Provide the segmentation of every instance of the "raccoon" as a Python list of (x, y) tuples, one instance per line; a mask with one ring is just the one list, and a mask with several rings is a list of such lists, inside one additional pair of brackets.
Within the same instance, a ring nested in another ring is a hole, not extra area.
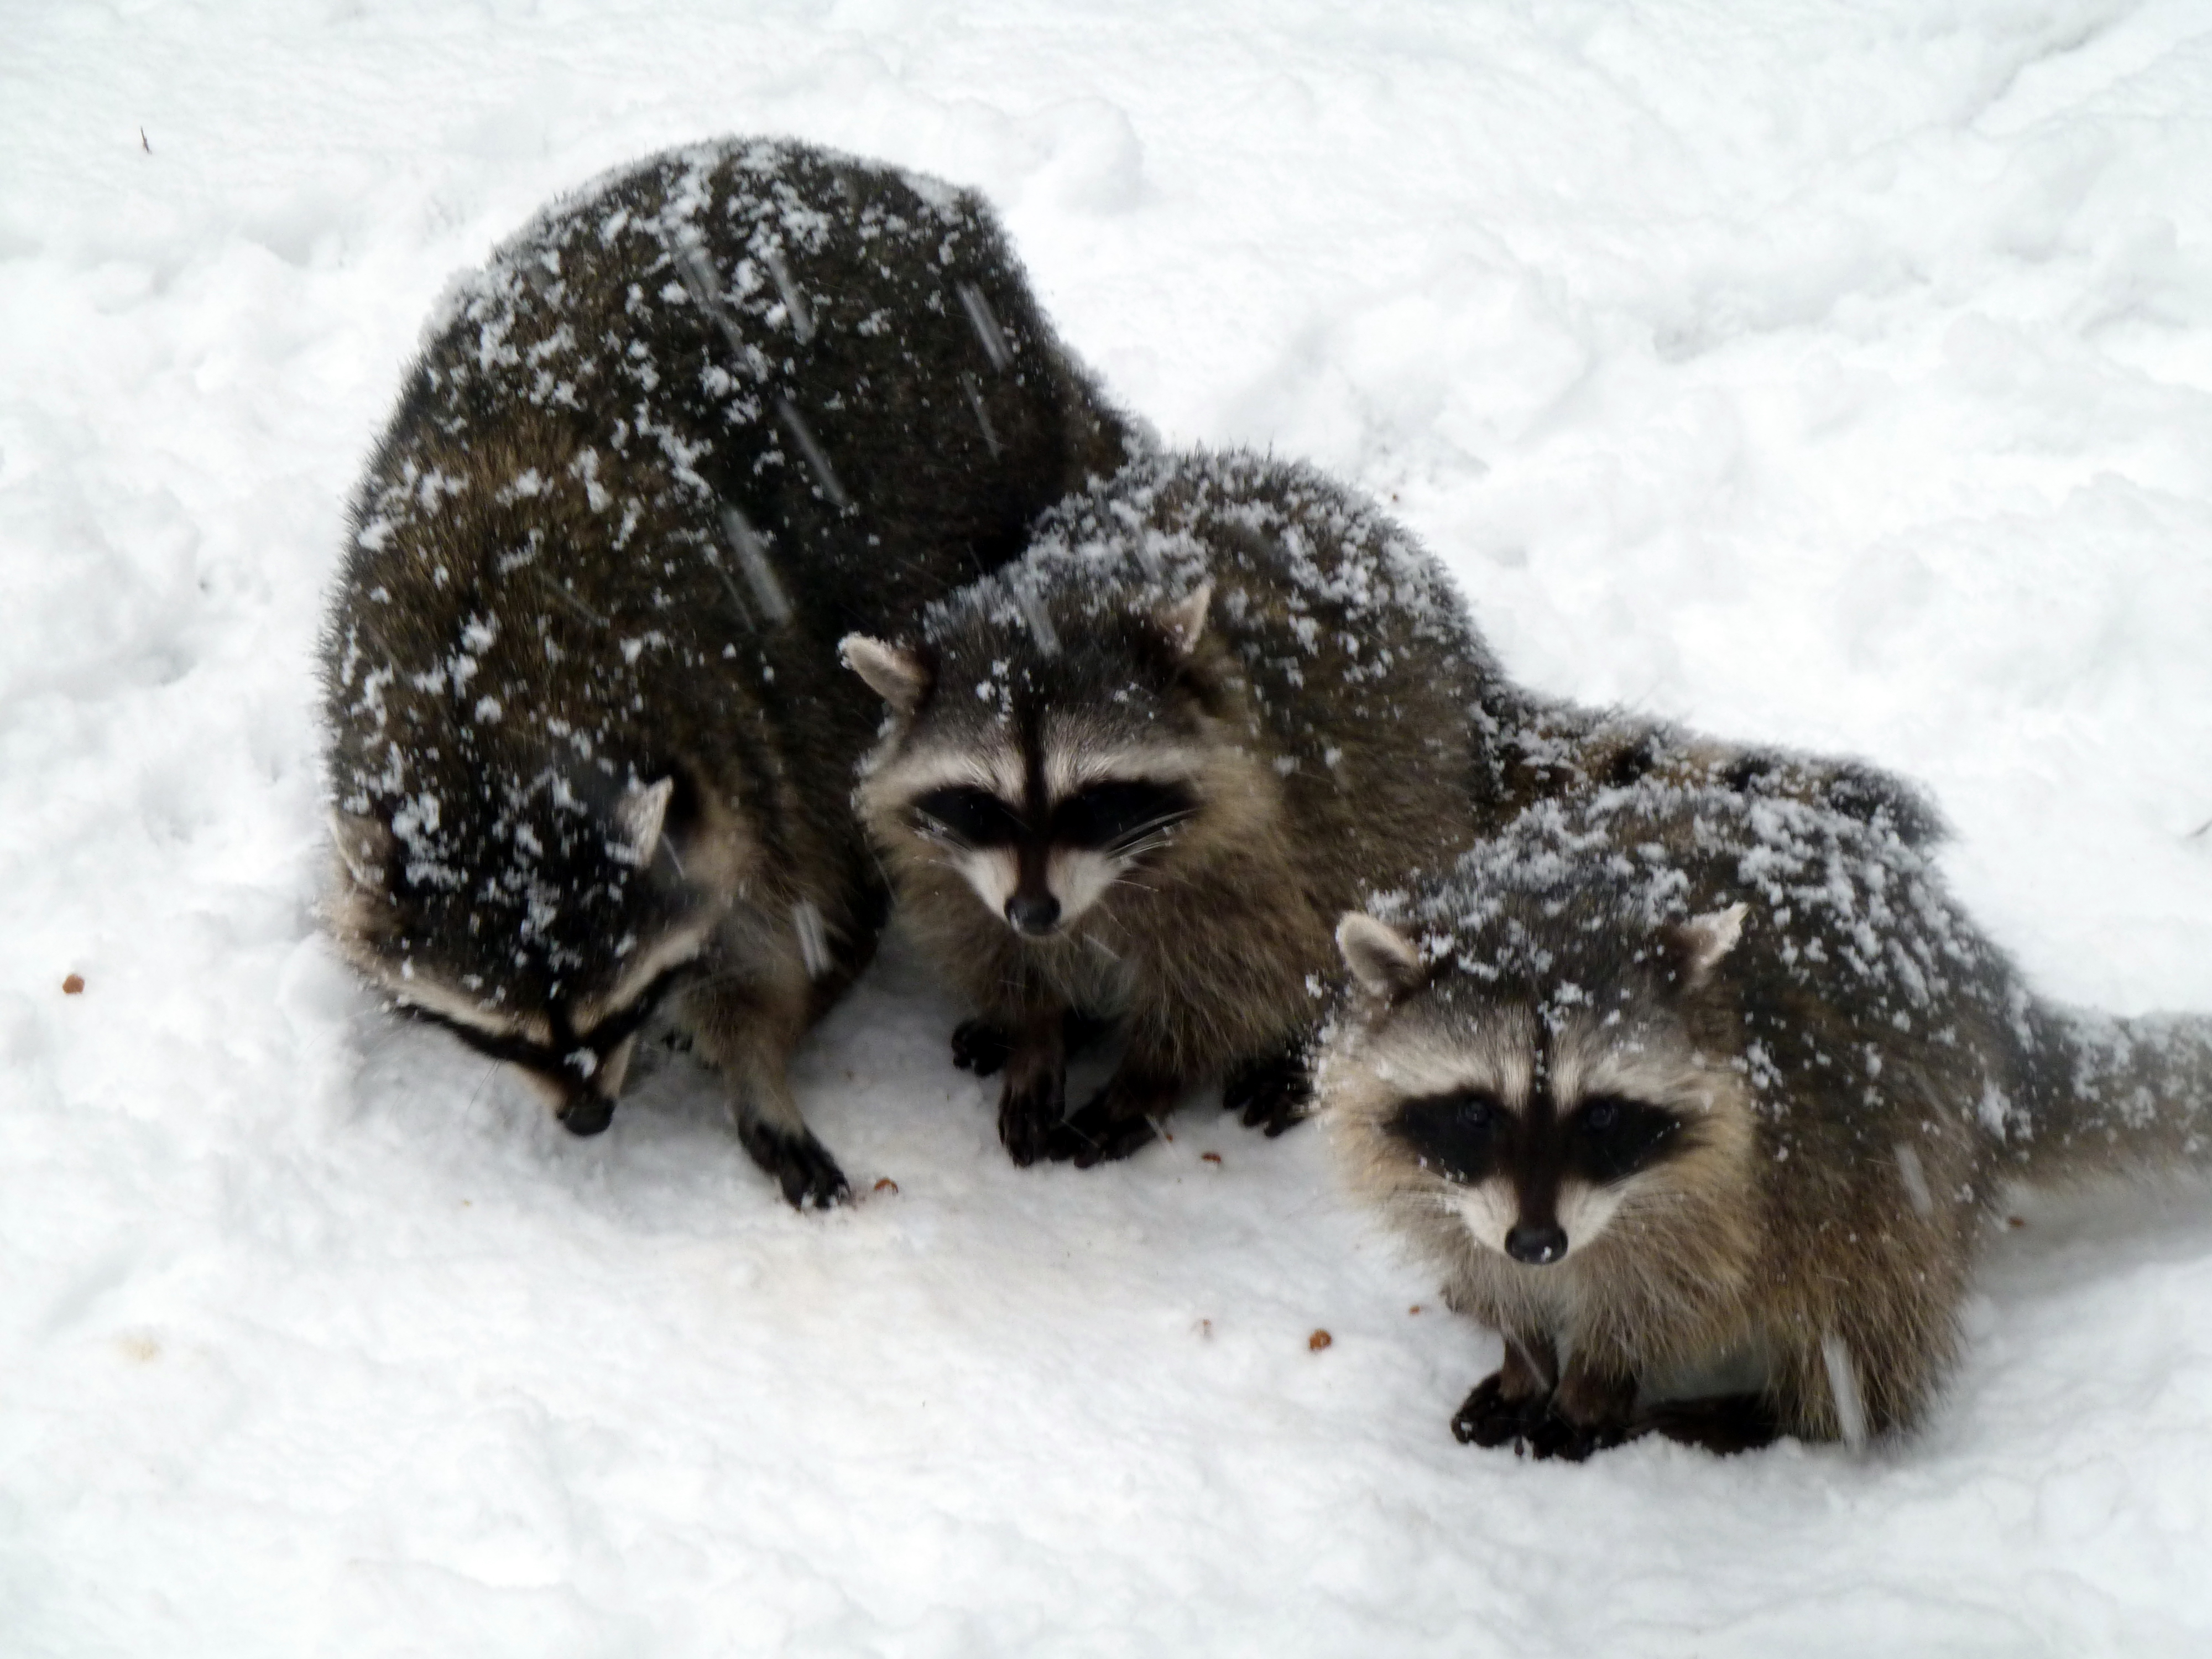
[(351, 537), (321, 647), (336, 867), (325, 915), (341, 951), (398, 1006), (539, 1082), (562, 1123), (580, 1135), (606, 1128), (643, 1026), (665, 1013), (730, 1080), (742, 1143), (795, 1206), (832, 1204), (848, 1186), (792, 1100), (784, 1066), (802, 1031), (867, 961), (887, 897), (846, 802), (853, 769), (879, 725), (875, 701), (835, 665), (834, 641), (855, 628), (881, 628), (1019, 553), (1039, 513), (1122, 459), (1136, 436), (1053, 337), (988, 209), (973, 195), (890, 168), (791, 143), (732, 139), (649, 158), (554, 205), (457, 290), (431, 328), (354, 501)]
[(1357, 988), (1321, 1047), (1316, 1091), (1348, 1182), (1443, 1271), (1450, 1303), (1504, 1334), (1504, 1364), (1470, 1395), (1452, 1423), (1462, 1441), (1577, 1458), (1649, 1431), (1726, 1452), (1789, 1435), (1860, 1443), (1918, 1423), (1960, 1346), (1959, 1306), (2004, 1188), (2204, 1166), (2212, 1155), (2212, 1019), (2110, 1019), (2041, 1001), (1947, 893), (1926, 853), (1897, 826), (1801, 800), (1650, 781), (1534, 806), (1449, 869), (1343, 918), (1337, 936)]
[[(1510, 684), (1437, 563), (1371, 505), (1305, 467), (1246, 453), (1150, 455), (1048, 515), (1024, 561), (931, 608), (904, 641), (848, 638), (845, 659), (890, 705), (890, 731), (866, 764), (855, 799), (918, 936), (981, 1012), (954, 1036), (957, 1062), (1006, 1072), (999, 1127), (1018, 1164), (1052, 1156), (1088, 1164), (1133, 1151), (1189, 1084), (1222, 1075), (1225, 1103), (1273, 1133), (1297, 1120), (1306, 1096), (1303, 1048), (1334, 980), (1334, 917), (1380, 882), (1458, 853), (1522, 801), (1638, 777), (1725, 775), (1741, 789), (1863, 794), (1859, 810), (1931, 828), (1911, 792), (1872, 772), (1700, 744), (1662, 726), (1541, 702)], [(1118, 1021), (1124, 1054), (1097, 1098), (1070, 1115), (1063, 1080), (1069, 1037)]]

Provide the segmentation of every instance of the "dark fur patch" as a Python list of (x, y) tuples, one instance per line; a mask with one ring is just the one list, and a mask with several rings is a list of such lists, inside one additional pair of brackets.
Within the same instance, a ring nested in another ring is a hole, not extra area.
[(924, 833), (936, 832), (969, 848), (987, 849), (1014, 845), (1026, 838), (1026, 827), (1020, 814), (990, 792), (970, 786), (953, 786), (931, 791), (916, 800), (913, 807)]
[(1583, 1100), (1567, 1126), (1567, 1170), (1595, 1185), (1612, 1185), (1658, 1164), (1686, 1149), (1686, 1122), (1668, 1109), (1619, 1096), (1594, 1096)]
[(1477, 1185), (1510, 1164), (1517, 1147), (1516, 1120), (1492, 1097), (1478, 1091), (1463, 1091), (1408, 1101), (1399, 1108), (1390, 1129), (1426, 1166), (1462, 1184)]
[(1097, 782), (1060, 802), (1053, 810), (1048, 836), (1053, 845), (1112, 853), (1193, 815), (1199, 806), (1194, 791), (1183, 784), (1133, 780)]

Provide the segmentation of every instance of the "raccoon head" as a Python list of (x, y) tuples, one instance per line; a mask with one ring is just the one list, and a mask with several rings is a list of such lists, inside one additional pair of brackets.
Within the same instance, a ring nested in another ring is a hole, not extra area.
[(593, 769), (544, 772), (524, 786), (477, 790), (454, 799), (428, 794), (350, 802), (331, 813), (336, 876), (325, 915), (342, 952), (404, 1013), (443, 1028), (480, 1053), (520, 1067), (574, 1133), (594, 1134), (608, 1127), (641, 1026), (699, 970), (746, 860), (742, 829), (678, 768), (617, 789)]
[(1020, 604), (974, 602), (934, 618), (923, 643), (908, 648), (855, 635), (842, 641), (843, 659), (890, 704), (893, 720), (884, 743), (866, 768), (855, 800), (878, 842), (896, 864), (953, 871), (986, 908), (1022, 939), (1042, 941), (1063, 935), (1094, 910), (1134, 890), (1158, 890), (1193, 837), (1221, 831), (1240, 791), (1221, 729), (1226, 694), (1204, 635), (1210, 588), (1202, 585), (1178, 603), (1158, 605), (1135, 596), (1102, 603), (1097, 592), (1030, 594)]
[(1358, 990), (1320, 1066), (1319, 1094), (1359, 1162), (1362, 1182), (1390, 1199), (1447, 1214), (1480, 1247), (1533, 1268), (1567, 1261), (1600, 1239), (1625, 1215), (1680, 1211), (1684, 1196), (1744, 1154), (1750, 1123), (1735, 1075), (1710, 1058), (1697, 1030), (1697, 1000), (1741, 934), (1741, 905), (1659, 929), (1635, 949), (1577, 950), (1557, 932), (1558, 915), (1529, 917), (1551, 925), (1542, 949), (1492, 957), (1461, 940), (1445, 959), (1429, 963), (1412, 939), (1384, 921), (1355, 912), (1342, 920), (1337, 938)]

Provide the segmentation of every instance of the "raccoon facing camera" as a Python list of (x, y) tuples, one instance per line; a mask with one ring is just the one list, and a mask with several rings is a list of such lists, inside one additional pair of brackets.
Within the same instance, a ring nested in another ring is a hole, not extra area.
[(1782, 1435), (1861, 1443), (1920, 1422), (1955, 1355), (1972, 1267), (2006, 1188), (2203, 1170), (2212, 1155), (2212, 1018), (2115, 1019), (2043, 1002), (1951, 898), (1910, 825), (1823, 804), (1647, 781), (1533, 808), (1458, 862), (1343, 918), (1337, 935), (1355, 988), (1320, 1049), (1317, 1091), (1345, 1178), (1443, 1273), (1449, 1303), (1503, 1334), (1505, 1358), (1452, 1420), (1462, 1441), (1574, 1458), (1652, 1432), (1720, 1452), (1746, 1449)]
[(354, 499), (351, 536), (321, 646), (335, 864), (325, 920), (343, 955), (398, 1007), (532, 1078), (573, 1133), (606, 1130), (643, 1030), (672, 1022), (728, 1081), (740, 1140), (794, 1206), (834, 1204), (848, 1182), (801, 1116), (785, 1073), (803, 1032), (869, 959), (887, 897), (848, 803), (853, 769), (880, 725), (876, 700), (835, 665), (840, 636), (886, 627), (1020, 553), (1041, 512), (1125, 459), (1133, 437), (1051, 332), (988, 209), (973, 194), (886, 167), (787, 142), (733, 139), (671, 152), (617, 171), (555, 204), (447, 297)]
[[(1868, 768), (1713, 743), (1656, 723), (1535, 697), (1505, 679), (1438, 562), (1370, 503), (1309, 468), (1244, 453), (1149, 456), (1048, 516), (1024, 560), (933, 607), (902, 636), (848, 638), (844, 659), (889, 704), (891, 727), (866, 765), (856, 799), (918, 938), (978, 1012), (955, 1036), (955, 1060), (1004, 1076), (999, 1127), (1013, 1159), (1099, 1163), (1140, 1147), (1186, 1090), (1214, 1079), (1246, 1122), (1276, 1133), (1299, 1120), (1307, 1102), (1305, 1048), (1340, 972), (1331, 936), (1339, 913), (1405, 872), (1446, 860), (1531, 800), (1589, 792), (1630, 777), (1726, 779), (1747, 797), (1857, 792), (1863, 816), (1932, 836), (1935, 820), (1909, 788)], [(1065, 1083), (1070, 1017), (1117, 1027), (1126, 1046), (1099, 1095), (1070, 1109)]]

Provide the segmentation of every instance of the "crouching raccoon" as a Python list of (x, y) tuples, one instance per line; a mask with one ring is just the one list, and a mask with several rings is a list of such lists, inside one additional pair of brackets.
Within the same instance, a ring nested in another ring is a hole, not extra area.
[(785, 1079), (786, 1060), (808, 1024), (868, 959), (886, 899), (847, 804), (852, 769), (879, 724), (874, 700), (835, 666), (835, 641), (854, 629), (881, 628), (1019, 553), (1039, 512), (1123, 459), (1131, 434), (1054, 338), (988, 210), (974, 196), (891, 169), (791, 143), (732, 140), (651, 158), (557, 204), (460, 286), (431, 329), (355, 500), (351, 539), (322, 646), (337, 873), (325, 917), (343, 954), (399, 1007), (531, 1075), (576, 1133), (606, 1128), (641, 1026), (665, 1011), (731, 1082), (742, 1142), (794, 1205), (829, 1205), (848, 1190), (836, 1163), (805, 1126)]
[[(1048, 515), (1024, 560), (932, 607), (901, 639), (848, 638), (845, 658), (890, 704), (891, 730), (866, 763), (856, 798), (916, 933), (981, 1015), (955, 1035), (955, 1058), (981, 1069), (1005, 1066), (1000, 1134), (1017, 1163), (1052, 1156), (1085, 1164), (1125, 1154), (1152, 1137), (1154, 1121), (1194, 1082), (1224, 1078), (1224, 1102), (1273, 1133), (1296, 1121), (1306, 1097), (1303, 1048), (1334, 988), (1335, 917), (1369, 890), (1455, 854), (1526, 801), (1645, 776), (1722, 776), (1741, 791), (1848, 797), (1866, 814), (1933, 830), (1911, 791), (1869, 769), (1703, 743), (1663, 727), (1539, 700), (1513, 688), (1489, 653), (1440, 565), (1370, 504), (1306, 468), (1240, 453), (1149, 456)], [(1070, 1114), (1064, 1096), (1069, 1035), (1117, 1022), (1126, 1049), (1099, 1097)]]
[(2066, 1182), (2212, 1163), (2212, 1019), (2112, 1019), (2042, 1002), (1948, 895), (1929, 859), (1893, 825), (1797, 801), (1651, 782), (1534, 807), (1453, 866), (1342, 921), (1338, 937), (1358, 988), (1321, 1049), (1317, 1091), (1346, 1178), (1443, 1273), (1449, 1302), (1504, 1334), (1504, 1364), (1470, 1395), (1452, 1424), (1462, 1441), (1577, 1457), (1649, 1431), (1726, 1451), (1786, 1435), (1857, 1443), (1918, 1421), (1959, 1346), (1959, 1308), (1993, 1207), (2008, 1182)]

